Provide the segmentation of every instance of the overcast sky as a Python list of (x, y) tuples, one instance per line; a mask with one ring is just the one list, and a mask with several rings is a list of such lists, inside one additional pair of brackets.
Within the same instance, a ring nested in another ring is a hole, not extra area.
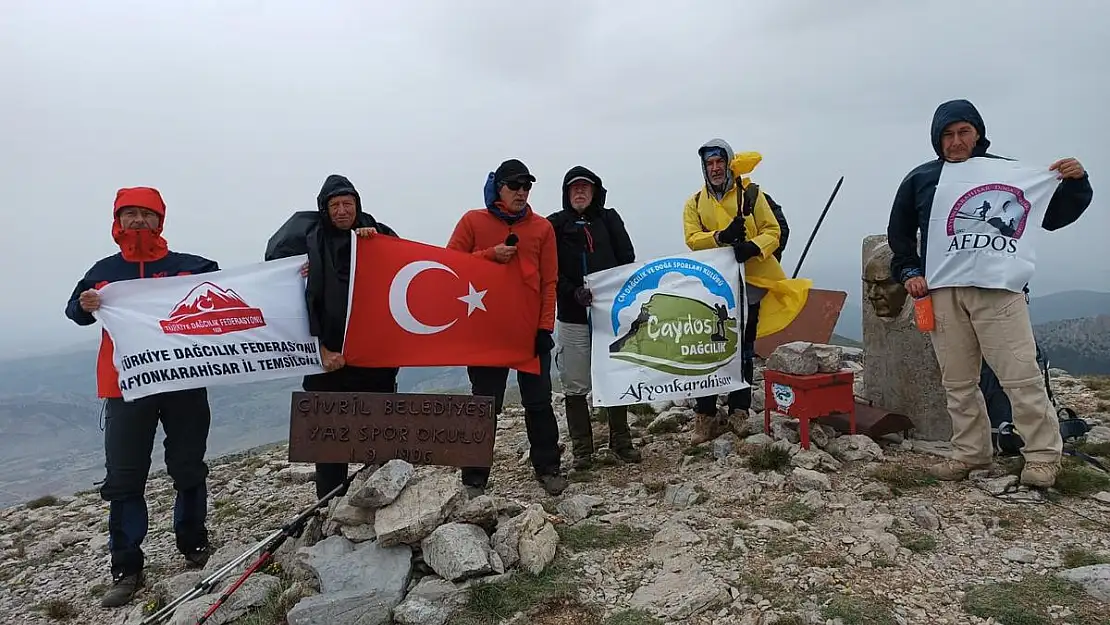
[(1061, 156), (1076, 156), (1091, 171), (1096, 201), (1078, 225), (1040, 238), (1036, 294), (1079, 288), (1110, 290), (1107, 236), (1110, 231), (1110, 83), (1102, 78), (1110, 61), (1110, 3), (1100, 0), (1061, 2), (932, 1), (927, 3), (856, 1), (459, 1), (121, 0), (4, 0), (0, 28), (0, 205), (7, 227), (0, 232), (8, 290), (0, 333), (0, 347), (47, 349), (92, 340), (97, 333), (66, 320), (63, 309), (73, 286), (95, 260), (118, 251), (110, 237), (111, 207), (117, 187), (143, 185), (159, 187), (169, 207), (165, 235), (172, 249), (213, 257), (225, 267), (260, 261), (268, 237), (293, 211), (313, 208), (320, 185), (330, 172), (346, 174), (359, 187), (366, 209), (407, 238), (443, 245), (461, 212), (480, 205), (485, 175), (507, 157), (521, 158), (539, 179), (530, 202), (545, 215), (559, 208), (561, 176), (573, 165), (587, 165), (602, 177), (643, 258), (683, 251), (681, 209), (702, 182), (696, 148), (715, 136), (765, 156), (753, 177), (784, 206), (793, 231), (784, 265), (791, 272), (838, 176), (846, 180), (801, 271), (823, 288), (845, 289), (858, 307), (861, 239), (884, 231), (893, 193), (907, 171), (933, 156), (928, 134), (931, 115), (939, 102), (965, 96), (981, 109), (994, 152), (1045, 166)]

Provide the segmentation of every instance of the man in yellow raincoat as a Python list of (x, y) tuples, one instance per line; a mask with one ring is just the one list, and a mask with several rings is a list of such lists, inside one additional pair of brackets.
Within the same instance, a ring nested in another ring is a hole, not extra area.
[[(754, 369), (754, 347), (756, 339), (782, 330), (791, 323), (804, 306), (812, 281), (807, 279), (788, 279), (774, 253), (780, 244), (780, 226), (761, 190), (754, 195), (754, 201), (745, 202), (744, 192), (752, 183), (746, 177), (763, 158), (754, 151), (735, 155), (730, 145), (722, 139), (713, 139), (699, 149), (705, 185), (687, 200), (683, 214), (684, 233), (687, 246), (693, 251), (729, 246), (735, 250), (737, 261), (744, 265), (745, 290), (748, 302), (747, 315), (741, 343), (742, 370), (745, 380), (752, 384)], [(697, 399), (694, 431), (691, 440), (692, 445), (701, 444), (728, 432), (730, 420), (738, 430), (748, 418), (752, 391), (750, 387), (728, 394), (729, 419), (718, 419), (717, 395)]]

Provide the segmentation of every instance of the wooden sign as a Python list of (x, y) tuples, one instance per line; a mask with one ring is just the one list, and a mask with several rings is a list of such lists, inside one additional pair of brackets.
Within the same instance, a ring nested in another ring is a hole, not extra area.
[(462, 395), (349, 392), (298, 392), (292, 395), (289, 440), (289, 462), (298, 462), (383, 464), (396, 457), (412, 464), (464, 467), (488, 467), (492, 465), (496, 425), (493, 413), (493, 398)]

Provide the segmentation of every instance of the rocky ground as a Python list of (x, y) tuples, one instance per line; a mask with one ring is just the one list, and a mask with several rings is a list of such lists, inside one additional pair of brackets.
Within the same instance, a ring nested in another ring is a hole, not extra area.
[[(812, 449), (800, 450), (795, 423), (776, 417), (771, 437), (762, 433), (762, 412), (718, 440), (693, 448), (688, 445), (691, 411), (682, 405), (638, 407), (635, 430), (645, 458), (638, 466), (611, 461), (589, 473), (572, 475), (572, 484), (561, 497), (547, 497), (530, 474), (522, 410), (512, 405), (499, 423), (496, 464), (488, 496), (468, 501), (451, 469), (393, 464), (356, 485), (299, 539), (284, 546), (274, 563), (255, 575), (207, 622), (245, 625), (381, 623), (483, 625), (503, 622), (588, 625), (646, 625), (658, 623), (769, 625), (1003, 624), (1110, 624), (1110, 477), (1071, 460), (1056, 489), (1046, 493), (1015, 487), (1017, 462), (1006, 461), (964, 483), (935, 483), (922, 469), (945, 453), (945, 444), (839, 435), (829, 428), (814, 429)], [(95, 493), (43, 499), (0, 512), (0, 613), (5, 623), (136, 623), (206, 575), (185, 571), (170, 529), (173, 490), (164, 474), (149, 483), (148, 586), (133, 606), (112, 611), (97, 607), (107, 583), (106, 506)], [(288, 465), (281, 446), (212, 462), (210, 489), (212, 539), (221, 548), (206, 569), (212, 571), (276, 529), (313, 499), (311, 466)], [(1053, 383), (1059, 399), (1096, 424), (1082, 448), (1105, 459), (1110, 453), (1110, 398), (1104, 381), (1076, 379), (1054, 369)], [(174, 623), (191, 623), (217, 595), (209, 595), (180, 608)], [(606, 431), (602, 412), (594, 434), (602, 445)]]

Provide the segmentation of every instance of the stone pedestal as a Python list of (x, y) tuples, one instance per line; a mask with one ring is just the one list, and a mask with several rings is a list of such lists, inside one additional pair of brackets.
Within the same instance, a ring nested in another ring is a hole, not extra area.
[(902, 286), (891, 278), (889, 266), (891, 253), (884, 234), (865, 237), (863, 244), (863, 275), (862, 330), (865, 355), (864, 392), (878, 407), (907, 415), (915, 425), (915, 438), (927, 440), (949, 440), (951, 436), (951, 421), (946, 408), (946, 399), (936, 358), (929, 335), (918, 330), (913, 320), (913, 302)]

